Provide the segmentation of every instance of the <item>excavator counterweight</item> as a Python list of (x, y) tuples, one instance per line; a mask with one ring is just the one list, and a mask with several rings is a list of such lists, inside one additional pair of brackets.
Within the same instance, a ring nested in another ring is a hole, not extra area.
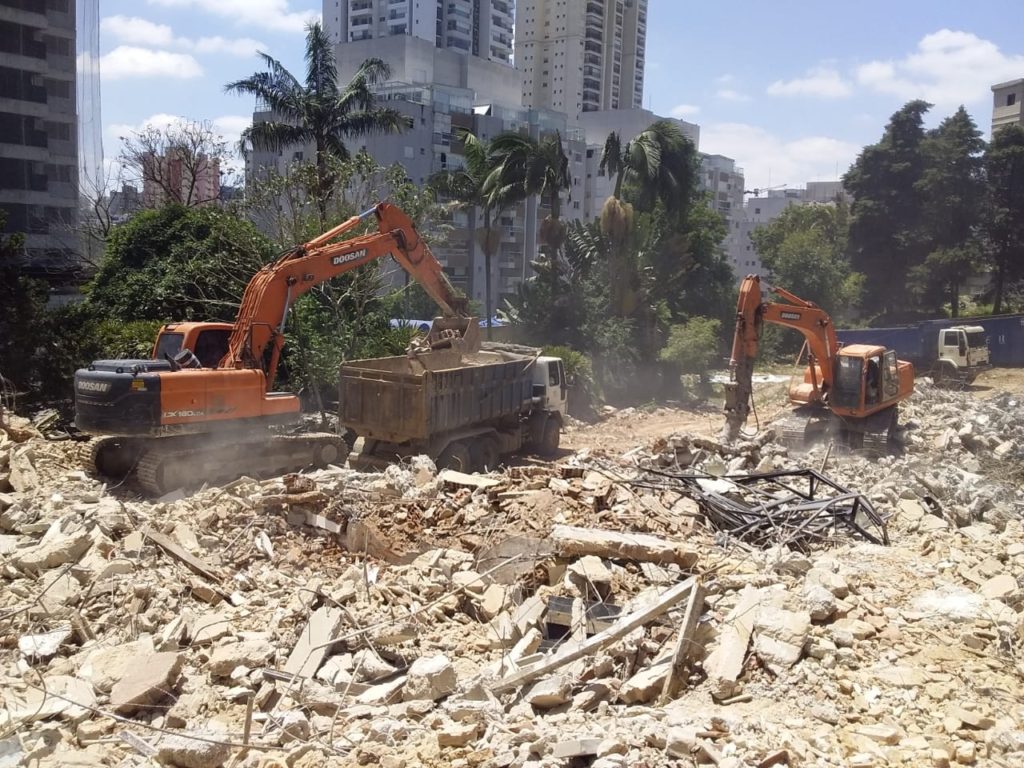
[[(297, 299), (323, 282), (385, 256), (393, 256), (441, 307), (444, 345), (472, 352), (479, 344), (478, 322), (466, 314), (466, 300), (457, 294), (407, 214), (391, 204), (383, 203), (290, 250), (257, 272), (247, 285), (235, 323), (197, 322), (167, 324), (159, 331), (151, 360), (98, 360), (75, 374), (76, 426), (96, 438), (91, 447), (92, 466), (98, 474), (118, 480), (133, 475), (144, 490), (154, 494), (246, 474), (272, 474), (343, 461), (349, 448), (338, 435), (300, 433), (286, 436), (270, 429), (301, 421), (300, 399), (293, 393), (272, 391), (281, 357), (288, 311)], [(376, 218), (379, 231), (342, 239), (371, 216)]]
[(764, 323), (770, 323), (799, 331), (804, 337), (808, 361), (802, 377), (791, 383), (787, 399), (796, 407), (779, 425), (784, 441), (801, 445), (813, 440), (828, 437), (854, 448), (867, 448), (881, 453), (897, 428), (897, 404), (910, 396), (914, 388), (914, 369), (911, 363), (896, 359), (895, 353), (880, 346), (839, 344), (832, 319), (824, 310), (781, 288), (764, 286), (765, 290), (779, 296), (783, 302), (764, 301), (760, 277), (752, 275), (743, 280), (740, 287), (730, 365), (730, 379), (726, 386), (724, 439), (737, 440), (750, 413), (753, 394), (752, 377)]

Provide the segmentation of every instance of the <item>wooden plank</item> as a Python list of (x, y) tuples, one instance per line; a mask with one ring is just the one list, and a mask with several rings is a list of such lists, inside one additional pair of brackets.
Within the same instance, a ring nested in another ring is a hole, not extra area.
[(685, 598), (693, 588), (696, 581), (693, 577), (675, 585), (662, 594), (654, 604), (623, 617), (612, 626), (581, 643), (574, 643), (565, 647), (551, 658), (525, 668), (498, 681), (491, 689), (495, 693), (515, 689), (578, 659), (597, 652), (615, 643), (636, 629), (645, 625), (665, 612)]
[(703, 608), (705, 589), (701, 580), (697, 580), (689, 595), (676, 642), (671, 658), (669, 672), (664, 682), (659, 702), (659, 706), (664, 706), (674, 693), (676, 682), (696, 655), (697, 648), (693, 638)]
[[(162, 549), (173, 558), (181, 563), (198, 575), (217, 585), (222, 581), (222, 577), (207, 563), (192, 555), (166, 536), (158, 533), (147, 527), (142, 530), (142, 534)], [(229, 595), (225, 595), (225, 599), (229, 599)]]

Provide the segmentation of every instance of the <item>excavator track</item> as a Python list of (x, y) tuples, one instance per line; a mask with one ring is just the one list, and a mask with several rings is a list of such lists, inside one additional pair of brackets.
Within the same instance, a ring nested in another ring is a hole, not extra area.
[(88, 466), (91, 472), (118, 484), (132, 478), (146, 495), (160, 496), (179, 488), (197, 488), (204, 484), (228, 482), (242, 476), (264, 477), (344, 462), (349, 451), (345, 441), (337, 435), (324, 433), (309, 433), (296, 435), (234, 435), (149, 439), (102, 438), (88, 442), (90, 460)]
[(843, 419), (820, 409), (803, 407), (776, 421), (773, 425), (782, 443), (788, 447), (799, 450), (806, 449), (825, 442), (832, 442), (844, 448), (874, 456), (882, 456), (889, 453), (898, 428), (898, 408), (894, 406), (861, 420)]

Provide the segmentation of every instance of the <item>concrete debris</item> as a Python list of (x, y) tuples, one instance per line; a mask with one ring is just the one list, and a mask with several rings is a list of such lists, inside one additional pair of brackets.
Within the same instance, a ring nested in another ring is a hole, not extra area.
[[(1024, 715), (1014, 697), (1024, 681), (1018, 659), (1024, 655), (1024, 426), (1017, 417), (1023, 385), (1002, 393), (999, 379), (986, 391), (935, 390), (925, 383), (901, 409), (901, 451), (872, 458), (820, 446), (799, 454), (778, 444), (769, 430), (735, 447), (695, 434), (665, 435), (665, 424), (705, 424), (707, 417), (670, 409), (614, 411), (601, 425), (568, 427), (563, 457), (484, 474), (439, 473), (427, 457), (412, 457), (375, 474), (343, 466), (143, 500), (130, 487), (107, 488), (79, 468), (84, 445), (48, 439), (27, 420), (0, 436), (0, 609), (7, 632), (0, 648), (0, 765), (76, 766), (159, 764), (170, 766), (349, 766), (453, 765), (462, 768), (553, 768), (560, 765), (881, 766), (1024, 764)], [(864, 504), (851, 516), (825, 510), (835, 488), (805, 486), (828, 456), (823, 476)], [(807, 526), (781, 513), (796, 506), (821, 515)], [(747, 532), (710, 519), (723, 511), (748, 521)], [(769, 484), (743, 478), (779, 472)], [(664, 435), (649, 446), (634, 435)]]
[(165, 652), (135, 657), (127, 668), (125, 674), (112, 688), (110, 694), (111, 707), (118, 713), (127, 713), (152, 706), (171, 697), (175, 689), (177, 679), (184, 663), (184, 658), (181, 654), (173, 652)]
[(450, 660), (442, 654), (431, 657), (423, 657), (416, 659), (408, 669), (405, 684), (402, 690), (402, 697), (404, 701), (423, 699), (436, 701), (453, 693), (457, 690), (458, 682), (455, 669)]
[(160, 764), (182, 768), (217, 768), (225, 764), (231, 756), (232, 748), (225, 733), (214, 731), (198, 731), (190, 734), (176, 734), (165, 736), (160, 740), (155, 757)]

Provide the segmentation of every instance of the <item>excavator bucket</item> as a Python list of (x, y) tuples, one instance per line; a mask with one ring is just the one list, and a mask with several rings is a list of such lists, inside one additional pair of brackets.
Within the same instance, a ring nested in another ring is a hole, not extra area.
[(468, 317), (435, 317), (427, 338), (430, 349), (437, 350), (450, 348), (458, 350), (462, 354), (472, 354), (479, 351), (481, 342), (478, 318)]

